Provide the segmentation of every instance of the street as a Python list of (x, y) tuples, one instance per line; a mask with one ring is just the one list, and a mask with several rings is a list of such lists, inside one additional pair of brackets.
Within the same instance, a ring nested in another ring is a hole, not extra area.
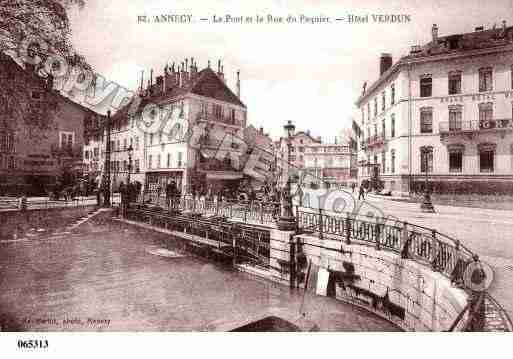
[[(436, 213), (423, 213), (420, 209), (420, 203), (397, 202), (381, 196), (367, 195), (364, 201), (357, 201), (355, 206), (360, 206), (364, 212), (369, 211), (380, 216), (394, 216), (403, 221), (435, 229), (458, 240), (491, 266), (494, 271), (494, 280), (490, 288), (490, 292), (509, 313), (513, 315), (513, 210), (498, 210), (475, 208), (435, 205)], [(303, 190), (310, 195), (310, 206), (318, 208), (317, 199), (326, 194), (326, 190), (309, 190)], [(350, 198), (350, 189), (344, 198)], [(354, 194), (355, 201), (358, 195), (356, 190)]]

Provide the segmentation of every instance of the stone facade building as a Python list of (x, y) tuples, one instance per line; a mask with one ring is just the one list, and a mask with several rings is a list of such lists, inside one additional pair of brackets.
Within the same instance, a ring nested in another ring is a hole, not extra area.
[(432, 41), (422, 46), (413, 46), (409, 54), (392, 65), (391, 55), (383, 54), (380, 63), (380, 78), (364, 91), (357, 101), (358, 110), (358, 126), (361, 130), (359, 154), (359, 181), (378, 176), (386, 188), (399, 193), (406, 193), (422, 189), (426, 180), (435, 192), (513, 192), (513, 124), (512, 120), (513, 92), (513, 27), (506, 27), (505, 21), (502, 27), (486, 30), (479, 26), (474, 32), (440, 37), (436, 24), (432, 29)]
[(305, 148), (304, 163), (304, 167), (307, 172), (324, 184), (330, 187), (339, 186), (349, 186), (353, 183), (356, 183), (356, 174), (354, 170), (356, 167), (356, 154), (352, 149), (350, 144), (338, 143), (336, 141), (332, 143), (319, 143), (310, 145)]
[[(223, 160), (209, 158), (209, 154), (220, 150), (221, 144), (226, 145), (227, 138), (215, 138), (214, 133), (220, 133), (236, 138), (243, 137), (242, 131), (246, 126), (246, 107), (239, 98), (240, 90), (239, 74), (237, 72), (237, 95), (227, 86), (222, 65), (219, 60), (217, 71), (213, 70), (209, 63), (206, 68), (199, 70), (193, 58), (186, 60), (175, 68), (175, 63), (170, 67), (166, 65), (163, 75), (157, 76), (154, 83), (152, 72), (146, 86), (141, 82), (138, 96), (111, 117), (111, 177), (114, 190), (122, 182), (126, 182), (129, 166), (128, 147), (133, 146), (131, 180), (142, 182), (145, 192), (154, 192), (164, 189), (167, 183), (174, 181), (182, 193), (188, 193), (205, 187), (207, 183), (218, 189), (226, 188), (225, 184), (234, 185), (243, 178), (243, 174), (232, 162), (230, 156), (224, 156)], [(97, 137), (85, 149), (98, 155), (98, 165), (94, 167), (100, 175), (104, 170), (103, 165), (106, 142)], [(191, 143), (191, 131), (197, 125), (203, 129), (198, 146), (196, 137)], [(233, 143), (227, 151), (236, 151), (235, 138)], [(102, 138), (107, 138), (104, 130)]]
[(28, 64), (22, 65), (6, 54), (0, 53), (0, 110), (0, 192), (16, 194), (22, 191), (31, 194), (44, 194), (53, 183), (66, 171), (80, 177), (82, 170), (82, 154), (84, 123), (100, 116), (91, 110), (63, 96), (53, 88), (53, 81), (51, 77), (42, 78), (34, 67)]

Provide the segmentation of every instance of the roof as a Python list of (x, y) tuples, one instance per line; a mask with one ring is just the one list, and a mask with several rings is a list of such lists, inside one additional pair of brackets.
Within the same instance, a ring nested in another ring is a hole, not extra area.
[[(193, 94), (218, 100), (223, 102), (227, 102), (245, 108), (246, 106), (219, 77), (209, 66), (198, 72), (195, 80), (185, 87), (173, 86), (166, 91), (153, 96), (148, 96), (142, 97), (137, 109), (135, 112), (140, 112), (146, 104), (151, 103), (157, 104), (167, 102), (176, 98), (184, 96), (188, 94)], [(132, 100), (116, 112), (113, 118), (118, 118), (127, 116), (136, 98), (132, 98)], [(152, 85), (155, 87), (158, 85)]]
[(37, 74), (26, 69), (17, 61), (9, 55), (4, 53), (0, 51), (0, 60), (8, 62), (16, 68), (20, 72), (32, 77), (35, 81), (39, 82), (41, 89), (63, 101), (76, 107), (83, 111), (88, 113), (92, 115), (104, 116), (85, 106), (72, 100), (72, 99), (63, 95), (57, 90), (49, 90), (46, 86), (46, 80), (42, 77)]
[(401, 66), (411, 62), (432, 61), (437, 61), (442, 57), (464, 55), (471, 53), (477, 50), (499, 48), (508, 45), (513, 45), (513, 27), (507, 27), (495, 28), (467, 33), (459, 34), (455, 34), (439, 37), (435, 43), (431, 41), (422, 46), (414, 47), (408, 55), (402, 57), (377, 79), (368, 89), (368, 90), (357, 99), (356, 104), (359, 105), (367, 98), (386, 80), (393, 74), (399, 70)]

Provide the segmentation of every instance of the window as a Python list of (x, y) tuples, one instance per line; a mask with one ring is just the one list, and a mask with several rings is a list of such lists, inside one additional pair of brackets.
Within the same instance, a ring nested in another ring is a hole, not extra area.
[(374, 135), (376, 138), (377, 134), (377, 124), (374, 124)]
[(99, 149), (100, 148), (96, 147), (93, 149), (93, 153), (94, 157), (98, 157), (99, 153)]
[(68, 148), (68, 149), (72, 147), (74, 143), (74, 132), (68, 132), (60, 131), (60, 148)]
[(140, 172), (140, 164), (139, 159), (136, 159), (135, 162), (135, 172), (138, 173)]
[(426, 147), (421, 147), (420, 150), (421, 172), (425, 173), (427, 167), (428, 172), (433, 172), (433, 149), (430, 145)]
[(395, 137), (395, 115), (392, 114), (391, 119), (391, 136), (392, 138)]
[(151, 170), (152, 166), (152, 155), (149, 155), (148, 158), (148, 168), (150, 168)]
[(432, 133), (433, 128), (432, 124), (433, 124), (432, 112), (432, 108), (421, 108), (420, 111), (420, 132), (423, 133)]
[(394, 105), (395, 103), (395, 85), (393, 84), (391, 84), (391, 105)]
[(167, 157), (167, 168), (170, 168), (171, 166), (171, 156), (168, 152)]
[(223, 109), (221, 105), (214, 105), (214, 114), (215, 118), (220, 119), (223, 117)]
[(302, 153), (304, 152), (304, 147), (298, 147), (298, 151)]
[(125, 160), (123, 160), (123, 171), (126, 172), (128, 171), (127, 161)]
[(151, 146), (152, 144), (153, 146), (153, 136), (154, 138), (153, 133), (150, 133), (150, 141), (149, 141)]
[(235, 124), (236, 118), (235, 113), (235, 109), (231, 109), (230, 114), (230, 119), (232, 124)]
[(460, 106), (450, 106), (449, 109), (449, 131), (461, 131), (462, 127), (462, 107)]
[(386, 94), (384, 90), (382, 93), (382, 106), (381, 110), (384, 111), (386, 107)]
[(448, 93), (449, 95), (456, 94), (460, 94), (461, 92), (461, 72), (457, 71), (453, 72), (450, 72), (448, 76)]
[(383, 151), (382, 154), (382, 159), (381, 157), (382, 162), (381, 167), (382, 173), (385, 173), (386, 171), (386, 152)]
[(207, 103), (203, 102), (201, 102), (201, 115), (204, 117), (206, 117), (208, 113), (208, 108)]
[(182, 152), (178, 152), (177, 157), (178, 155), (177, 160), (177, 167), (182, 167)]
[(478, 146), (479, 154), (479, 158), (480, 172), (494, 172), (494, 165), (495, 149), (495, 145), (493, 144), (482, 144)]
[(479, 114), (480, 128), (487, 128), (491, 126), (490, 121), (492, 121), (493, 117), (493, 103), (483, 103), (479, 104)]
[(384, 139), (386, 136), (386, 123), (384, 118), (382, 121), (382, 135)]
[(462, 172), (462, 160), (463, 156), (462, 152), (457, 151), (459, 152), (454, 151), (456, 152), (450, 152), (449, 155), (449, 172)]
[(364, 125), (365, 121), (365, 116), (363, 108), (361, 110), (361, 120), (362, 126)]
[(395, 173), (395, 150), (391, 150), (391, 173)]
[(377, 98), (374, 98), (374, 116), (377, 116), (378, 112), (378, 103)]
[(138, 150), (139, 148), (139, 138), (136, 136), (134, 140), (135, 144), (135, 150)]
[(126, 137), (123, 141), (123, 150), (127, 150), (128, 146), (127, 148), (127, 140)]
[(424, 77), (420, 79), (420, 97), (431, 97), (432, 95), (432, 77), (430, 76), (428, 77)]
[(161, 154), (157, 155), (157, 168), (161, 168), (161, 155), (159, 155)]
[(488, 91), (492, 91), (493, 89), (492, 80), (492, 68), (488, 67), (489, 68), (483, 68), (479, 69), (479, 91), (481, 92)]
[(369, 121), (371, 118), (371, 113), (370, 102), (368, 102), (367, 105), (367, 110), (368, 115), (367, 117)]

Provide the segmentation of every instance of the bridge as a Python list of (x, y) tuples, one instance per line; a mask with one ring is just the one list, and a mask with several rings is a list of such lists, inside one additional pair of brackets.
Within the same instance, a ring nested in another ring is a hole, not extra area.
[(227, 261), (236, 268), (289, 286), (295, 290), (325, 295), (366, 309), (390, 321), (406, 331), (513, 331), (513, 325), (509, 315), (485, 289), (491, 275), (478, 256), (458, 240), (433, 229), (395, 220), (363, 216), (352, 213), (330, 213), (322, 210), (295, 206), (294, 213), (297, 225), (296, 231), (281, 231), (275, 225), (280, 210), (278, 203), (250, 202), (223, 202), (182, 196), (167, 207), (138, 203), (134, 203), (122, 212), (125, 221), (163, 231), (183, 240), (185, 246), (218, 260)]

